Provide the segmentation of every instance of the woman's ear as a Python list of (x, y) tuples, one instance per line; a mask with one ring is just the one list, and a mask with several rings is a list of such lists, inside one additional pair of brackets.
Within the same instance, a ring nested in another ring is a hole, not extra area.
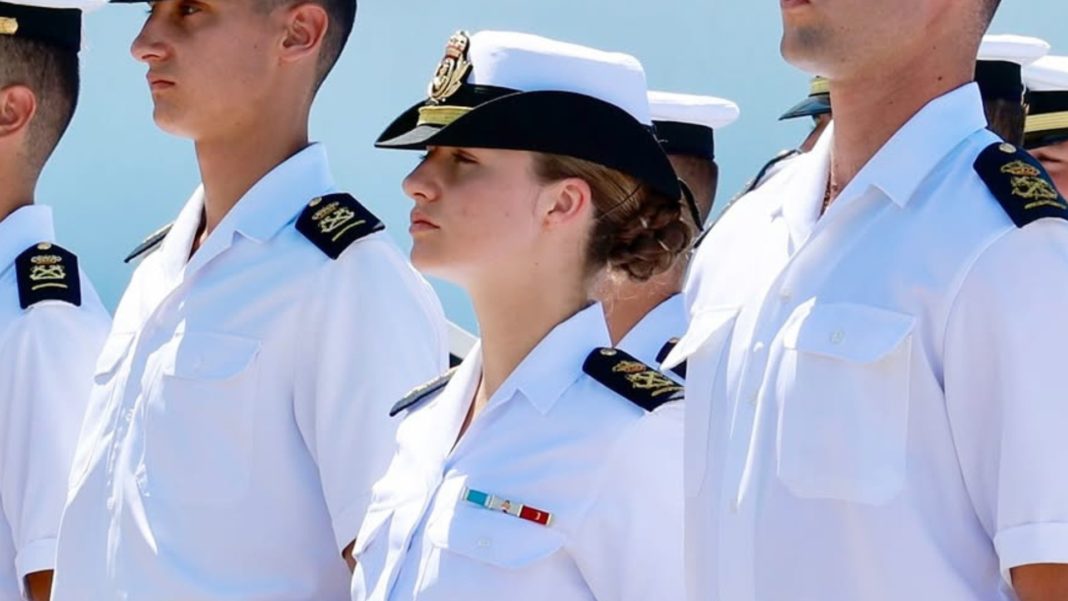
[(282, 41), (282, 59), (288, 62), (293, 62), (311, 57), (317, 57), (322, 48), (327, 30), (330, 25), (328, 14), (322, 6), (314, 3), (306, 2), (291, 7), (285, 11), (285, 35)]
[(36, 97), (33, 91), (25, 85), (16, 84), (0, 89), (0, 138), (6, 138), (24, 132), (35, 115), (37, 107)]
[(584, 179), (574, 177), (561, 180), (546, 187), (543, 194), (543, 222), (546, 227), (551, 229), (568, 225), (583, 218), (592, 208), (592, 191), (588, 183)]

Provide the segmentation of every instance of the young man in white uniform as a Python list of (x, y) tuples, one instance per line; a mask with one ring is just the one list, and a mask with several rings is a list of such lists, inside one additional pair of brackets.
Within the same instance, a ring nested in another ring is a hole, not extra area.
[(51, 208), (35, 204), (37, 180), (71, 120), (78, 98), (82, 13), (93, 5), (77, 1), (48, 2), (46, 7), (20, 2), (0, 2), (0, 183), (0, 346), (0, 601), (43, 600), (49, 597), (60, 518), (66, 495), (68, 475), (89, 392), (92, 370), (111, 321), (74, 254), (56, 244)]
[(354, 1), (164, 0), (154, 3), (131, 52), (146, 65), (158, 126), (194, 141), (203, 182), (184, 206), (171, 229), (139, 266), (120, 305), (97, 371), (91, 404), (72, 473), (72, 488), (59, 540), (55, 600), (340, 600), (348, 597), (349, 572), (343, 558), (365, 512), (371, 487), (393, 456), (394, 427), (386, 413), (412, 386), (447, 369), (443, 313), (430, 287), (410, 267), (366, 207), (336, 189), (323, 145), (308, 142), (307, 122), (314, 93), (341, 51), (356, 12)]
[(987, 131), (979, 91), (971, 82), (979, 41), (996, 8), (995, 0), (783, 0), (784, 54), (791, 63), (828, 76), (836, 120), (814, 149), (728, 211), (702, 245), (686, 290), (692, 318), (690, 329), (665, 365), (688, 359), (686, 433), (687, 573), (690, 599), (732, 601), (949, 599), (975, 601), (1050, 601), (1068, 598), (1068, 485), (1062, 462), (1067, 453), (1064, 358), (1068, 352), (1068, 219), (1068, 207), (1034, 159)]

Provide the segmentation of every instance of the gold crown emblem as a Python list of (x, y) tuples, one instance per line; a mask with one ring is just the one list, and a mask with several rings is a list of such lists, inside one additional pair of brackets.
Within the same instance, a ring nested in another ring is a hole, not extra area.
[(1039, 169), (1023, 161), (1018, 160), (1007, 164), (1001, 168), (1001, 172), (1009, 175), (1025, 177), (1038, 177), (1041, 173)]
[(620, 362), (613, 367), (612, 371), (616, 373), (634, 374), (647, 371), (649, 369), (644, 365), (637, 362), (624, 360)]
[(467, 54), (470, 44), (468, 32), (460, 31), (450, 37), (445, 50), (445, 54), (438, 66), (428, 88), (428, 94), (430, 101), (434, 104), (441, 104), (458, 91), (462, 85), (471, 67)]
[(30, 258), (30, 262), (35, 265), (55, 265), (62, 262), (62, 257), (55, 255), (37, 255)]

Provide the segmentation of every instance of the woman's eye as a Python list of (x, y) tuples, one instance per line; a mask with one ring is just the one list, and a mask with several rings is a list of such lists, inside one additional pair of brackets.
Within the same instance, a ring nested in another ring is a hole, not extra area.
[(459, 152), (455, 152), (452, 156), (454, 162), (464, 164), (474, 164), (478, 162), (468, 155)]
[(189, 16), (196, 13), (200, 12), (200, 8), (198, 6), (191, 4), (182, 4), (179, 8), (179, 13), (183, 16)]

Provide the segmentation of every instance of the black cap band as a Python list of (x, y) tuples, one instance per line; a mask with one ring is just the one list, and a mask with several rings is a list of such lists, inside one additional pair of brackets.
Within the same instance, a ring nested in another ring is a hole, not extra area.
[(665, 151), (670, 155), (677, 154), (693, 156), (710, 160), (714, 160), (715, 156), (714, 131), (710, 127), (695, 124), (670, 121), (654, 121), (656, 135)]
[(0, 37), (10, 36), (22, 39), (32, 39), (77, 52), (81, 45), (81, 11), (77, 9), (61, 9), (26, 6), (0, 2)]
[(984, 101), (1003, 100), (1022, 103), (1024, 92), (1024, 87), (1022, 79), (1022, 68), (1019, 64), (1006, 61), (984, 61), (976, 62), (975, 80), (980, 88), (981, 96)]

